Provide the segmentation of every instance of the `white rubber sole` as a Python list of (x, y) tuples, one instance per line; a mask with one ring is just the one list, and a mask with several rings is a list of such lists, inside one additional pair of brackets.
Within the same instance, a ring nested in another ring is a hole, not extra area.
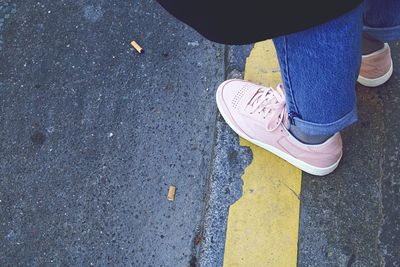
[(388, 81), (392, 75), (393, 71), (393, 63), (391, 60), (391, 65), (389, 71), (382, 76), (377, 78), (373, 79), (366, 78), (360, 75), (359, 76), (357, 80), (358, 82), (364, 86), (369, 87), (376, 87), (381, 85)]
[(318, 176), (324, 176), (334, 171), (337, 167), (342, 157), (341, 153), (339, 160), (332, 165), (328, 167), (324, 168), (317, 167), (309, 164), (296, 158), (291, 155), (284, 152), (275, 147), (261, 142), (257, 140), (251, 138), (244, 133), (240, 130), (236, 128), (234, 124), (227, 118), (221, 110), (223, 110), (221, 106), (220, 100), (217, 94), (216, 100), (218, 108), (221, 114), (227, 123), (230, 127), (235, 132), (241, 137), (258, 146), (274, 154), (288, 162), (298, 168), (307, 173)]

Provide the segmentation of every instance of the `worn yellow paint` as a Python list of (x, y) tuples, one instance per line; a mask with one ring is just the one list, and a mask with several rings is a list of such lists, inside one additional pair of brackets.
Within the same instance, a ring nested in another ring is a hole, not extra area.
[[(298, 232), (299, 222), (299, 211), (300, 203), (299, 196), (301, 188), (301, 171), (269, 152), (252, 144), (241, 138), (241, 145), (250, 147), (253, 154), (253, 161), (247, 168), (242, 178), (244, 183), (243, 188), (243, 195), (235, 204), (230, 207), (225, 248), (224, 267), (236, 266), (289, 267), (297, 265)], [(281, 81), (278, 62), (276, 57), (276, 53), (272, 41), (267, 41), (256, 44), (246, 62), (245, 79), (258, 83), (274, 87)]]

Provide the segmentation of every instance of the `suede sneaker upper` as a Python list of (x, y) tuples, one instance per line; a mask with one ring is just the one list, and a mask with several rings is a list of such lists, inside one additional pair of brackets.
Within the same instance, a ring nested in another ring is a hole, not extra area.
[(286, 109), (286, 105), (284, 89), (281, 84), (277, 86), (276, 90), (241, 80), (228, 80), (221, 84), (217, 91), (217, 104), (222, 116), (234, 131), (245, 139), (270, 151), (306, 172), (317, 175), (325, 175), (333, 171), (337, 166), (342, 155), (342, 142), (339, 132), (323, 143), (316, 145), (309, 145), (302, 143), (295, 138), (288, 130), (290, 126)]

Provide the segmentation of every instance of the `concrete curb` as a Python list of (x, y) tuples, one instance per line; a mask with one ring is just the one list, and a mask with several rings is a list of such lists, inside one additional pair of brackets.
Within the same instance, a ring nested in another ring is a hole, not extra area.
[(250, 149), (239, 146), (239, 138), (233, 133), (229, 127), (219, 115), (217, 121), (217, 131), (215, 151), (215, 156), (213, 166), (213, 170), (209, 181), (207, 198), (204, 217), (201, 244), (199, 250), (199, 266), (222, 266), (224, 253), (225, 238), (228, 216), (229, 206), (236, 202), (242, 196), (242, 182), (241, 177), (244, 170), (251, 161), (252, 157)]
[[(197, 263), (193, 260), (190, 266), (195, 266), (214, 267), (223, 265), (224, 252), (229, 206), (236, 202), (242, 196), (242, 187), (243, 183), (241, 177), (245, 169), (252, 162), (252, 154), (250, 149), (246, 147), (241, 147), (239, 143), (239, 138), (229, 127), (224, 121), (222, 117), (218, 114), (216, 120), (216, 132), (215, 139), (214, 154), (211, 173), (208, 182), (205, 203), (205, 207), (203, 213), (203, 223), (199, 232), (197, 240), (195, 240), (195, 246), (197, 246)], [(225, 49), (225, 78), (243, 78), (244, 67), (246, 58), (251, 50), (252, 46), (227, 46)]]

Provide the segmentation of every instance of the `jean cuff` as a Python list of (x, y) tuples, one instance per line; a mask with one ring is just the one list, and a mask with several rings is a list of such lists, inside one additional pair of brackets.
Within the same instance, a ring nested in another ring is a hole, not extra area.
[(355, 106), (354, 109), (343, 117), (335, 122), (324, 124), (309, 122), (303, 120), (297, 117), (291, 118), (293, 124), (302, 130), (305, 134), (312, 135), (332, 135), (340, 131), (354, 123), (358, 120), (357, 109)]
[(395, 41), (400, 39), (400, 24), (396, 26), (379, 28), (375, 27), (364, 26), (363, 30), (374, 38), (383, 42)]

